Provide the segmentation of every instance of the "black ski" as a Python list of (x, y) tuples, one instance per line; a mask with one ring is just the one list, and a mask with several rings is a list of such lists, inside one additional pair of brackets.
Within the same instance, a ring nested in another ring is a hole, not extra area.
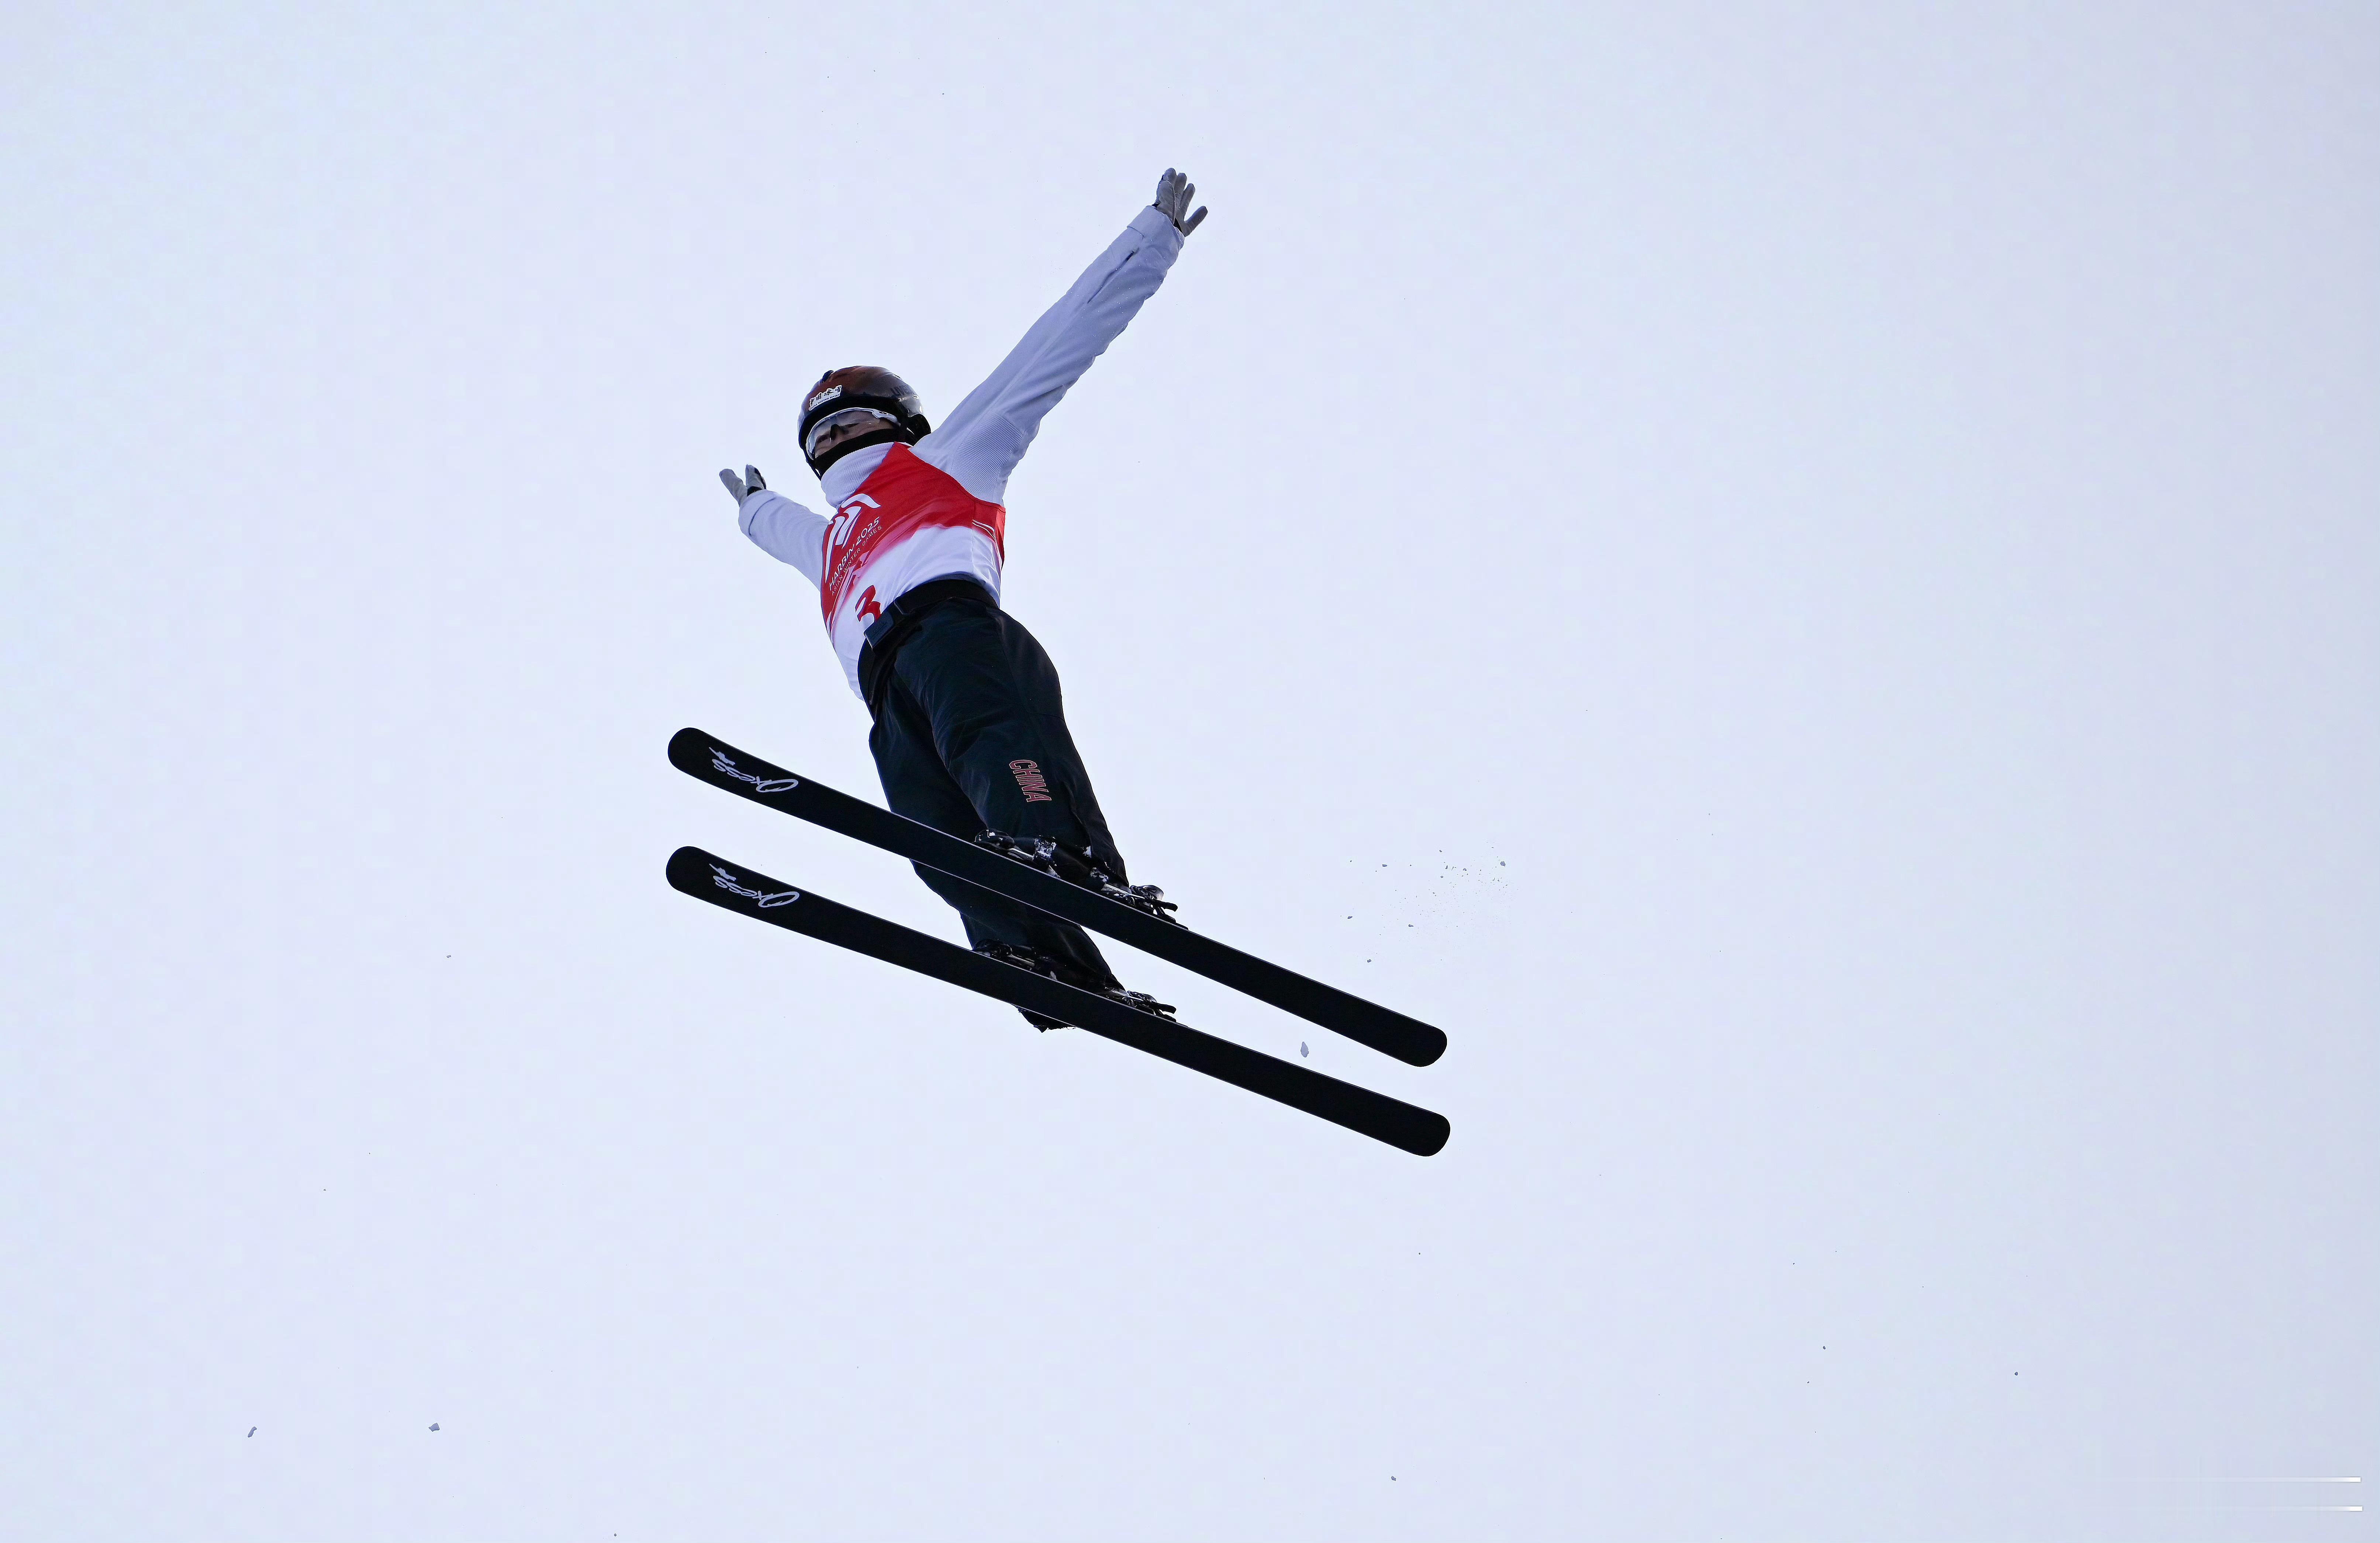
[(666, 872), (673, 888), (720, 906), (888, 962), (1060, 1020), (1324, 1119), (1416, 1155), (1430, 1156), (1443, 1148), (1451, 1130), (1445, 1117), (997, 960), (806, 892), (687, 845), (672, 856)]
[(678, 731), (669, 745), (669, 758), (680, 770), (714, 786), (917, 862), (1146, 951), (1414, 1065), (1429, 1065), (1444, 1052), (1447, 1037), (1434, 1027), (1331, 987), (987, 849), (786, 772), (692, 727)]

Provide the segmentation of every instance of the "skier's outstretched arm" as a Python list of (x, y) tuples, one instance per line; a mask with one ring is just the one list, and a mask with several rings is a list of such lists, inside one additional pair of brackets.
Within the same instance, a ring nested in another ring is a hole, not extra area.
[(1187, 236), (1204, 219), (1206, 209), (1187, 213), (1195, 186), (1172, 169), (1160, 181), (1157, 201), (1143, 210), (1057, 303), (1039, 319), (999, 367), (917, 445), (918, 456), (951, 474), (977, 498), (1003, 504), (1006, 482), (1049, 411), (1119, 334), (1160, 285)]
[(826, 517), (766, 487), (758, 468), (747, 466), (742, 478), (730, 469), (721, 470), (721, 480), (738, 504), (739, 526), (747, 537), (771, 555), (797, 568), (815, 583), (821, 580), (822, 536), (829, 523)]

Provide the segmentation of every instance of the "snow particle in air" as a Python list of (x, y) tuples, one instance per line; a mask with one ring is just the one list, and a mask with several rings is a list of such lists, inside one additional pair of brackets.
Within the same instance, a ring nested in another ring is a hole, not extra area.
[(440, 1425), (434, 1422), (428, 1428), (431, 1432), (436, 1432), (440, 1430)]
[(1301, 1040), (1300, 1049), (1300, 1053), (1302, 1058), (1308, 1057), (1309, 1053), (1308, 1045), (1305, 1042)]

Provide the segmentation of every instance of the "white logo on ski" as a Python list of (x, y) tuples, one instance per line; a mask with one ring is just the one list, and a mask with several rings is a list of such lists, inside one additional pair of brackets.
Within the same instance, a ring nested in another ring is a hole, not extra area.
[(711, 753), (715, 769), (730, 776), (752, 784), (761, 793), (775, 794), (792, 790), (799, 785), (798, 779), (789, 777), (779, 779), (765, 779), (740, 770), (724, 752), (713, 746)]
[(735, 881), (735, 875), (715, 863), (711, 865), (715, 876), (714, 883), (722, 889), (757, 901), (760, 908), (771, 908), (791, 903), (800, 898), (799, 892), (791, 890), (771, 893), (746, 887)]

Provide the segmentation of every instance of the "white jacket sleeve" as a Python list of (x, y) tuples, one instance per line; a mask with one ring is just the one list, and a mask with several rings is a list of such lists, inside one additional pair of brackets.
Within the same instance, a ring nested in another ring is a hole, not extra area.
[(916, 447), (917, 456), (954, 477), (975, 498), (1004, 504), (1006, 481), (1038, 431), (1041, 420), (1125, 327), (1161, 282), (1182, 249), (1183, 236), (1160, 211), (1145, 207), (1122, 234), (1036, 323), (996, 370)]
[(830, 521), (772, 490), (764, 489), (749, 493), (739, 504), (739, 525), (745, 534), (769, 554), (797, 568), (814, 583), (822, 582), (823, 537)]

